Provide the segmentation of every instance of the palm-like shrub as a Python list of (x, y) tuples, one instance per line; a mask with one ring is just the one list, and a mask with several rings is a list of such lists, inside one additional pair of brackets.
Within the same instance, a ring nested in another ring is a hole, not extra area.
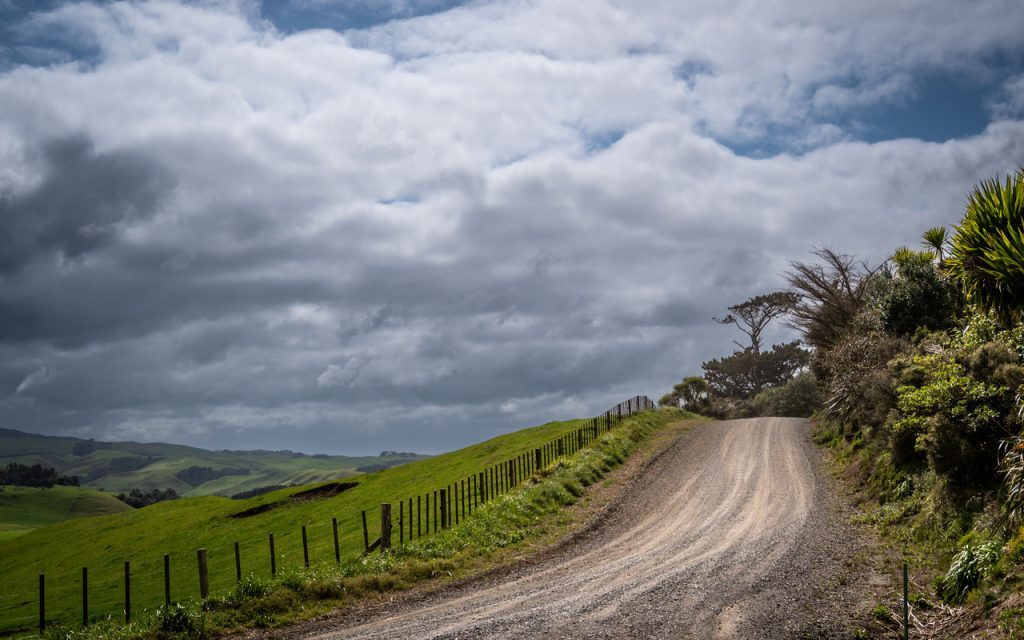
[(948, 242), (947, 231), (945, 227), (939, 226), (928, 229), (923, 235), (922, 243), (925, 247), (934, 253), (940, 263), (944, 260)]
[(961, 286), (970, 301), (996, 312), (1008, 323), (1019, 319), (1024, 311), (1024, 170), (1019, 170), (1015, 175), (1007, 177), (1003, 184), (996, 179), (982, 181), (969, 196), (965, 216), (956, 230), (951, 242), (951, 253), (944, 265)]

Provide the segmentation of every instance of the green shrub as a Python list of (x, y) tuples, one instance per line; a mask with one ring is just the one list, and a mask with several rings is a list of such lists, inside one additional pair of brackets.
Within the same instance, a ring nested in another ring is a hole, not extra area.
[(163, 634), (170, 634), (188, 637), (203, 637), (205, 630), (205, 614), (200, 607), (178, 602), (173, 602), (160, 606), (157, 610), (157, 630)]
[(890, 610), (887, 605), (880, 603), (872, 608), (871, 613), (872, 617), (883, 622), (887, 622), (891, 620), (892, 615)]
[(898, 366), (900, 380), (921, 381), (920, 386), (905, 383), (897, 388), (897, 416), (890, 426), (894, 454), (900, 462), (926, 454), (930, 467), (961, 490), (990, 487), (995, 479), (995, 460), (1003, 430), (1003, 418), (1007, 405), (1008, 389), (975, 379), (948, 352), (913, 356)]
[(265, 596), (272, 590), (269, 582), (253, 574), (249, 574), (236, 584), (228, 598), (234, 601), (239, 601), (250, 598), (259, 598)]
[(812, 372), (802, 372), (782, 386), (768, 389), (757, 395), (752, 402), (753, 407), (758, 416), (809, 417), (821, 407), (821, 396), (819, 392), (816, 378)]
[(952, 327), (962, 306), (961, 297), (953, 282), (939, 273), (932, 263), (931, 254), (916, 254), (927, 256), (924, 260), (916, 258), (900, 261), (885, 290), (877, 302), (882, 328), (889, 333), (905, 336), (913, 336), (919, 329), (940, 330)]
[(937, 584), (939, 594), (949, 603), (955, 604), (962, 603), (968, 592), (978, 586), (996, 564), (1000, 556), (1000, 545), (994, 541), (976, 545), (968, 543), (954, 557), (952, 562), (945, 575), (940, 577)]

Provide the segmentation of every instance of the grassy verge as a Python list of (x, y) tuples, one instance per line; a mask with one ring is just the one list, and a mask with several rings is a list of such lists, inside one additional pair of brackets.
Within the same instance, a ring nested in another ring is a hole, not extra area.
[(190, 600), (146, 611), (128, 626), (104, 620), (85, 628), (66, 626), (48, 629), (47, 638), (76, 639), (119, 639), (216, 636), (251, 628), (273, 628), (303, 620), (392, 591), (411, 588), (419, 584), (455, 579), (475, 573), (559, 538), (577, 521), (565, 508), (588, 502), (588, 487), (608, 483), (607, 474), (620, 465), (642, 445), (651, 446), (653, 435), (692, 416), (676, 410), (663, 410), (636, 415), (577, 454), (560, 458), (534, 476), (518, 489), (483, 506), (458, 525), (422, 541), (410, 542), (385, 553), (350, 559), (338, 565), (317, 567), (307, 570), (292, 568), (272, 579), (251, 574), (227, 592), (202, 603)]

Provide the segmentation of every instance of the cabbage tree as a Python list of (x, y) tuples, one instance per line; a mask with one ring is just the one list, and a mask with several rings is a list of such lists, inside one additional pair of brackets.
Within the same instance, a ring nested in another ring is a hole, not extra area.
[(1024, 311), (1024, 170), (1019, 170), (1015, 175), (1006, 177), (1005, 182), (994, 179), (982, 181), (969, 196), (965, 216), (955, 230), (951, 243), (950, 255), (944, 266), (948, 272), (960, 285), (969, 301), (987, 309), (994, 310), (1007, 324), (1019, 321)]

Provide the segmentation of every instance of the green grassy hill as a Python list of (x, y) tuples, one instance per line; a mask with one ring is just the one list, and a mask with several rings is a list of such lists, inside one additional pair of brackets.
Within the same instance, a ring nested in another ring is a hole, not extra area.
[(27, 487), (15, 487), (7, 486), (0, 491), (0, 541), (10, 540), (43, 526), (83, 517), (106, 515), (131, 510), (129, 506), (110, 495), (91, 489), (67, 486), (57, 486), (46, 489)]
[[(220, 495), (227, 496), (272, 485), (296, 485), (349, 477), (361, 474), (359, 469), (374, 465), (391, 466), (424, 457), (395, 455), (362, 457), (310, 455), (285, 451), (209, 451), (193, 447), (161, 443), (99, 442), (68, 437), (44, 436), (0, 428), (0, 466), (15, 462), (28, 465), (38, 463), (55, 468), (61, 474), (78, 476), (82, 485), (115, 493), (126, 492), (134, 488), (146, 490), (172, 488), (182, 496)], [(190, 468), (210, 469), (225, 475), (198, 483), (184, 478)]]
[(37, 575), (46, 573), (48, 616), (73, 622), (81, 618), (80, 574), (83, 566), (89, 567), (91, 613), (122, 616), (124, 561), (131, 561), (134, 610), (160, 605), (163, 598), (163, 554), (170, 554), (172, 594), (175, 599), (198, 596), (196, 549), (208, 549), (211, 590), (229, 589), (235, 582), (233, 542), (240, 543), (243, 571), (269, 575), (268, 533), (275, 533), (278, 571), (302, 566), (301, 527), (307, 526), (312, 565), (335, 562), (331, 518), (338, 518), (342, 555), (350, 558), (363, 548), (360, 513), (364, 508), (370, 515), (371, 539), (379, 532), (379, 504), (393, 502), (396, 542), (398, 537), (398, 502), (437, 489), (566, 434), (573, 433), (584, 421), (553, 422), (501, 436), (461, 450), (350, 479), (357, 485), (334, 496), (318, 498), (298, 495), (310, 487), (284, 489), (246, 500), (209, 496), (170, 501), (114, 515), (58, 523), (0, 543), (0, 629), (32, 626), (37, 619)]

